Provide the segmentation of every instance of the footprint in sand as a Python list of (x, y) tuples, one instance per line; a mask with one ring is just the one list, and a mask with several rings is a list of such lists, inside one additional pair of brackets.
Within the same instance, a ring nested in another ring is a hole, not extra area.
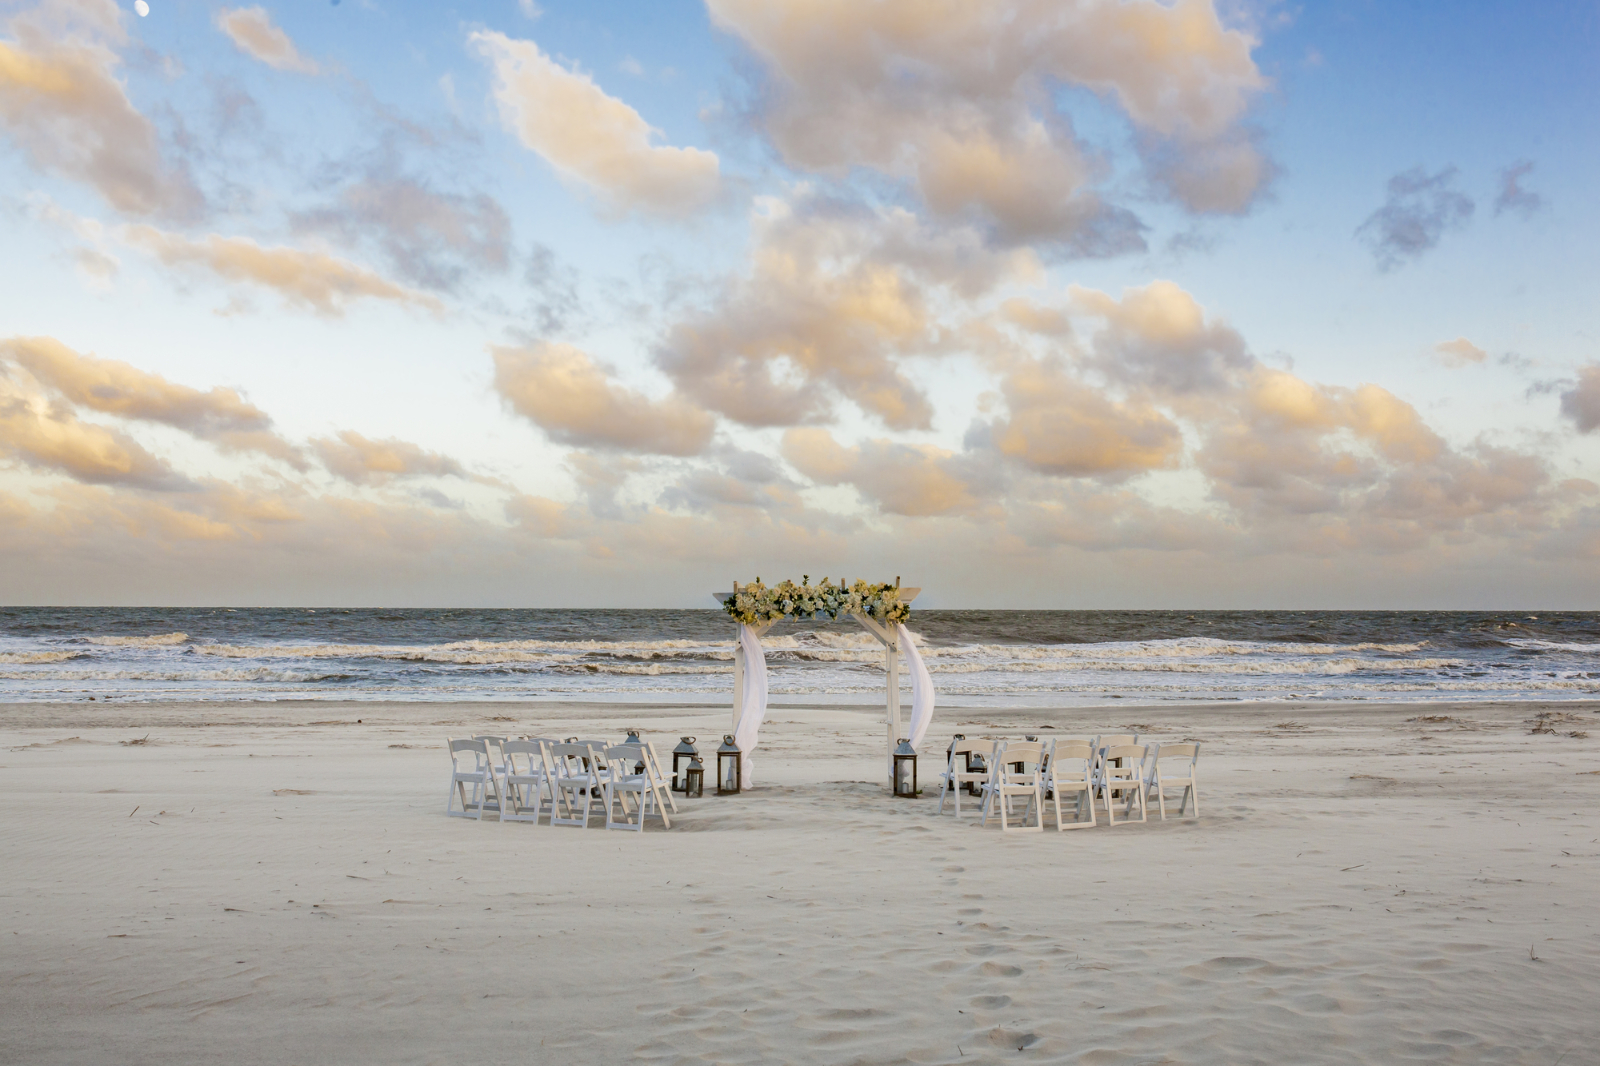
[(1023, 972), (1021, 968), (1015, 965), (993, 962), (985, 962), (979, 968), (979, 972), (987, 976), (1008, 977), (1016, 977), (1021, 976)]

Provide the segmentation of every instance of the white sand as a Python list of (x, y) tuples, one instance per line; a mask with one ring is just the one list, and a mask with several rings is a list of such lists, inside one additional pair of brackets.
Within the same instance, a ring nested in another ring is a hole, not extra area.
[(763, 736), (760, 789), (740, 797), (685, 802), (678, 829), (639, 835), (443, 818), (446, 736), (488, 731), (616, 735), (637, 724), (666, 751), (680, 731), (710, 739), (726, 731), (726, 710), (534, 705), (111, 705), (0, 706), (0, 1061), (7, 1063), (871, 1063), (1041, 1060), (1092, 1063), (1600, 1063), (1600, 713), (1564, 706), (1595, 739), (1527, 734), (1536, 706), (1242, 706), (1014, 712), (942, 711), (934, 731), (1091, 733), (1140, 723), (1157, 738), (1202, 737), (1203, 818), (1108, 830), (1012, 835), (933, 815), (933, 800), (894, 801), (879, 784), (880, 712), (773, 708)]

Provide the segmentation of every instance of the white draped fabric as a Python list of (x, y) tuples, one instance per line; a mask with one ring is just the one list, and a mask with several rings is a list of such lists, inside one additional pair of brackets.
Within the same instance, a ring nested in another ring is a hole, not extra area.
[(739, 641), (744, 657), (744, 670), (741, 715), (734, 731), (735, 740), (741, 752), (741, 771), (743, 788), (752, 785), (752, 754), (758, 742), (758, 733), (766, 712), (768, 697), (768, 680), (763, 648), (755, 631), (747, 623), (739, 626)]
[(897, 623), (898, 643), (906, 658), (911, 673), (913, 705), (908, 731), (908, 738), (912, 748), (919, 750), (931, 722), (935, 706), (936, 696), (930, 673), (907, 627), (902, 623)]

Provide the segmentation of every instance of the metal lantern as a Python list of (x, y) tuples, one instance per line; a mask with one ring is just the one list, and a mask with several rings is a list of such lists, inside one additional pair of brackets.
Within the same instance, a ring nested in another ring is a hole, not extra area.
[(696, 737), (684, 736), (672, 751), (672, 777), (670, 786), (673, 791), (686, 792), (686, 781), (680, 777), (680, 770), (686, 770), (694, 761), (698, 760), (699, 753), (695, 746)]
[(741, 791), (742, 779), (742, 754), (736, 743), (733, 735), (725, 735), (722, 745), (717, 749), (717, 795), (737, 794)]
[[(966, 773), (986, 773), (988, 769), (986, 762), (981, 754), (969, 751), (966, 755)], [(976, 796), (980, 794), (980, 782), (969, 780), (963, 786), (969, 794)]]
[(918, 795), (917, 780), (917, 754), (907, 739), (901, 738), (893, 754), (893, 793), (896, 797), (914, 798)]
[(703, 786), (704, 768), (697, 755), (691, 757), (685, 772), (683, 794), (689, 798), (700, 798), (703, 794)]
[(627, 736), (622, 741), (622, 746), (629, 744), (638, 748), (638, 762), (634, 762), (634, 773), (643, 773), (645, 769), (645, 742), (638, 738), (638, 730), (627, 730)]

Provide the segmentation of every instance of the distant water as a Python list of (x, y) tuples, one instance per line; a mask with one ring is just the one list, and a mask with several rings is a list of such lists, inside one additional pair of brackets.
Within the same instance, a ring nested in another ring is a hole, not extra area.
[[(317, 699), (426, 701), (557, 699), (610, 701), (719, 702), (730, 699), (733, 624), (717, 610), (505, 610), (0, 608), (0, 701)], [(986, 706), (1091, 705), (1112, 701), (1585, 699), (1600, 697), (1600, 613), (1363, 612), (965, 611), (914, 611), (911, 622), (945, 703)], [(771, 694), (777, 702), (876, 702), (882, 692), (882, 652), (872, 636), (850, 623), (785, 623), (766, 636)]]

